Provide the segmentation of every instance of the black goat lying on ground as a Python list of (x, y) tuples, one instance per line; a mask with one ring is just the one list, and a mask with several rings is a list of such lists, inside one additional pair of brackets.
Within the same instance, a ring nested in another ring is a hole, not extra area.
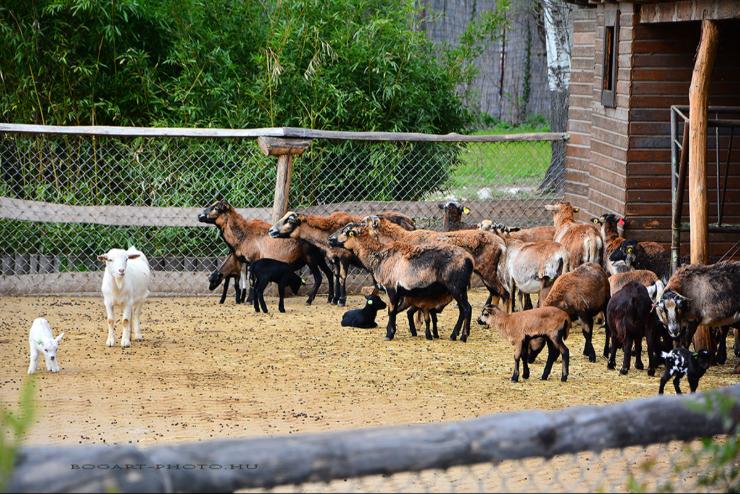
[(219, 268), (211, 273), (209, 277), (209, 290), (213, 291), (224, 281), (224, 288), (219, 303), (223, 304), (227, 295), (230, 281), (233, 277), (235, 286), (236, 298), (236, 303), (239, 304), (243, 302), (247, 293), (247, 287), (239, 284), (243, 274), (243, 263), (237, 259), (233, 252), (225, 259)]
[(354, 309), (346, 311), (343, 315), (341, 325), (345, 327), (368, 328), (375, 328), (378, 326), (375, 320), (378, 311), (385, 309), (387, 307), (381, 298), (376, 295), (370, 295), (365, 297), (366, 301), (365, 306), (360, 309)]
[(695, 392), (698, 386), (699, 380), (710, 366), (710, 353), (706, 350), (702, 350), (697, 353), (693, 353), (686, 349), (678, 347), (668, 352), (661, 352), (665, 361), (666, 369), (660, 381), (659, 394), (663, 394), (665, 385), (670, 378), (673, 377), (673, 384), (677, 394), (681, 394), (682, 392), (679, 386), (680, 381), (683, 376), (688, 376), (691, 393)]
[(268, 311), (264, 298), (264, 290), (270, 282), (274, 282), (278, 284), (279, 303), (278, 308), (280, 312), (285, 312), (284, 299), (286, 286), (290, 287), (295, 295), (304, 283), (303, 279), (294, 272), (290, 264), (272, 259), (266, 258), (250, 263), (249, 267), (250, 277), (250, 283), (253, 288), (253, 303), (256, 312), (260, 312), (260, 305), (263, 313), (267, 313)]

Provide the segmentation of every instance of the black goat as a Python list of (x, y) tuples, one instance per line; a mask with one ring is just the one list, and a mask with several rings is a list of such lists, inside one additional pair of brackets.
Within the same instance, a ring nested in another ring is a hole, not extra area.
[(615, 359), (618, 346), (621, 345), (624, 353), (624, 358), (620, 374), (628, 374), (633, 343), (635, 343), (636, 369), (644, 369), (641, 357), (643, 336), (647, 339), (648, 367), (648, 375), (653, 376), (658, 362), (659, 334), (659, 322), (656, 314), (652, 309), (652, 301), (645, 287), (640, 283), (633, 281), (626, 285), (610, 299), (606, 310), (608, 331), (611, 338), (611, 350), (607, 368), (612, 369), (616, 367)]
[(670, 352), (661, 352), (665, 361), (666, 369), (660, 381), (659, 394), (663, 394), (665, 385), (670, 378), (673, 377), (673, 384), (677, 394), (682, 394), (679, 384), (682, 377), (687, 376), (689, 383), (691, 392), (694, 393), (698, 387), (699, 379), (703, 376), (710, 365), (710, 354), (707, 350), (703, 350), (693, 353), (686, 349), (681, 347), (672, 349)]
[(256, 312), (260, 312), (260, 305), (263, 313), (267, 313), (268, 311), (264, 298), (264, 290), (270, 282), (274, 282), (278, 284), (279, 303), (278, 308), (279, 312), (285, 312), (284, 302), (285, 290), (286, 286), (290, 287), (295, 295), (304, 283), (303, 279), (294, 272), (290, 264), (272, 259), (264, 258), (249, 264), (250, 283), (253, 287), (254, 292), (253, 297), (253, 303)]
[(346, 311), (342, 317), (341, 325), (345, 327), (368, 328), (375, 328), (378, 326), (375, 320), (378, 311), (385, 309), (387, 307), (381, 298), (376, 295), (370, 295), (365, 297), (366, 301), (365, 306), (360, 309), (354, 309)]
[(209, 277), (209, 290), (213, 291), (224, 281), (224, 288), (219, 303), (223, 304), (227, 295), (230, 280), (233, 278), (236, 292), (235, 299), (237, 304), (243, 303), (247, 292), (247, 287), (241, 287), (240, 282), (243, 272), (243, 263), (237, 259), (233, 252), (225, 259), (219, 268), (211, 273)]

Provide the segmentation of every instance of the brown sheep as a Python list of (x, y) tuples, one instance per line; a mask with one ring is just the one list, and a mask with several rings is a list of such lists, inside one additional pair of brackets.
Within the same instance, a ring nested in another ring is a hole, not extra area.
[(472, 311), (468, 298), (467, 291), (473, 270), (473, 257), (461, 248), (448, 243), (432, 242), (422, 245), (413, 245), (407, 242), (390, 240), (383, 241), (371, 231), (370, 223), (377, 222), (377, 218), (364, 223), (350, 223), (329, 237), (330, 246), (344, 248), (353, 252), (385, 290), (389, 300), (388, 307), (388, 322), (386, 339), (392, 340), (396, 331), (396, 316), (405, 296), (430, 297), (447, 293), (457, 302), (459, 313), (458, 320), (449, 339), (455, 340), (459, 335), (462, 342), (466, 341), (470, 333), (470, 322)]
[[(553, 241), (555, 234), (555, 227), (551, 225), (547, 225), (545, 226), (539, 226), (523, 229), (517, 229), (509, 228), (507, 233), (510, 238), (526, 242), (549, 241)], [(490, 220), (484, 220), (477, 225), (480, 230), (492, 231), (502, 225), (494, 223)]]
[(563, 245), (569, 253), (570, 259), (569, 268), (573, 269), (582, 264), (588, 262), (601, 263), (603, 251), (603, 241), (599, 230), (593, 223), (580, 223), (575, 220), (575, 215), (580, 209), (575, 208), (568, 202), (561, 202), (555, 205), (548, 205), (544, 208), (554, 213), (553, 220), (556, 232), (553, 240)]
[(646, 287), (652, 300), (656, 300), (657, 295), (663, 291), (664, 287), (663, 283), (656, 274), (648, 270), (636, 270), (613, 274), (609, 277), (610, 291), (611, 297), (613, 295), (631, 281), (635, 281)]
[(497, 328), (506, 336), (515, 348), (515, 366), (511, 381), (518, 382), (520, 357), (524, 362), (523, 379), (529, 378), (528, 355), (529, 342), (533, 339), (544, 339), (548, 345), (549, 355), (541, 379), (546, 381), (549, 376), (552, 366), (558, 355), (562, 354), (563, 359), (561, 381), (567, 381), (569, 370), (569, 350), (563, 341), (567, 338), (572, 321), (567, 313), (555, 307), (543, 307), (515, 313), (507, 314), (498, 307), (488, 304), (478, 319), (478, 323)]
[(371, 216), (366, 218), (374, 233), (382, 239), (402, 241), (417, 245), (421, 245), (431, 242), (442, 242), (457, 246), (462, 248), (473, 256), (475, 273), (479, 275), (489, 292), (488, 303), (495, 297), (500, 297), (507, 301), (509, 293), (501, 279), (501, 261), (506, 249), (504, 241), (499, 236), (492, 233), (479, 230), (465, 230), (446, 232), (440, 232), (425, 230), (405, 231), (387, 220), (375, 216)]
[[(583, 354), (588, 356), (590, 362), (596, 362), (596, 355), (592, 343), (594, 317), (601, 312), (605, 313), (610, 297), (610, 289), (607, 274), (599, 264), (593, 263), (586, 263), (574, 270), (559, 277), (544, 296), (543, 306), (553, 306), (565, 311), (570, 317), (572, 321), (579, 320), (583, 328), (585, 343)], [(605, 357), (609, 347), (605, 345), (604, 353)]]
[[(308, 243), (321, 250), (330, 262), (333, 269), (337, 289), (331, 303), (341, 306), (346, 305), (346, 279), (351, 266), (364, 268), (358, 260), (352, 253), (344, 249), (332, 248), (328, 242), (329, 235), (352, 222), (359, 222), (360, 218), (341, 211), (335, 212), (327, 216), (302, 214), (290, 211), (269, 228), (268, 234), (273, 238), (298, 239)], [(381, 216), (397, 224), (402, 228), (411, 230), (416, 229), (413, 220), (407, 216), (394, 211), (380, 213)]]
[(450, 200), (446, 202), (438, 205), (439, 209), (443, 210), (443, 231), (450, 231), (475, 229), (476, 225), (467, 224), (462, 219), (462, 215), (470, 215), (470, 209), (459, 202), (455, 200)]
[(240, 261), (250, 263), (263, 258), (272, 258), (290, 264), (295, 271), (307, 264), (314, 279), (314, 287), (307, 300), (306, 304), (311, 304), (317, 293), (322, 281), (321, 272), (326, 274), (329, 285), (329, 293), (333, 292), (332, 272), (326, 263), (323, 254), (316, 248), (306, 243), (295, 240), (285, 242), (271, 238), (268, 234), (270, 226), (267, 222), (255, 219), (247, 219), (240, 215), (227, 201), (222, 199), (202, 211), (197, 218), (200, 222), (217, 225), (223, 240)]

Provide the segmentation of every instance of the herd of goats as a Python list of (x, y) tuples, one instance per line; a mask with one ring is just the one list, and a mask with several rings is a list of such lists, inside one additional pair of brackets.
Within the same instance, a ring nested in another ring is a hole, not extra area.
[[(489, 293), (478, 323), (500, 330), (514, 347), (514, 370), (511, 381), (518, 381), (521, 361), (524, 379), (529, 378), (529, 365), (546, 346), (549, 353), (541, 379), (547, 379), (557, 357), (562, 357), (561, 381), (568, 380), (569, 350), (565, 342), (573, 322), (579, 321), (585, 340), (583, 354), (593, 363), (597, 356), (591, 341), (595, 318), (603, 313), (606, 336), (603, 354), (609, 369), (614, 369), (617, 349), (621, 347), (624, 357), (620, 373), (627, 374), (634, 352), (636, 369), (643, 369), (642, 340), (647, 342), (648, 375), (653, 376), (658, 365), (666, 366), (658, 390), (660, 394), (669, 379), (680, 394), (679, 380), (687, 375), (692, 393), (711, 362), (723, 364), (727, 357), (726, 338), (731, 327), (735, 332), (735, 355), (739, 354), (738, 333), (740, 326), (740, 262), (720, 262), (710, 265), (685, 265), (670, 276), (670, 252), (658, 243), (623, 239), (624, 219), (609, 213), (583, 224), (574, 218), (579, 209), (566, 202), (545, 206), (553, 215), (553, 225), (519, 229), (485, 220), (475, 226), (462, 221), (469, 210), (454, 200), (439, 205), (444, 219), (443, 231), (417, 229), (412, 218), (390, 210), (362, 218), (338, 211), (326, 216), (288, 212), (274, 224), (243, 217), (224, 199), (204, 209), (197, 220), (217, 227), (231, 254), (209, 278), (211, 290), (224, 281), (223, 304), (230, 279), (234, 279), (237, 302), (245, 301), (247, 290), (256, 310), (267, 312), (263, 291), (271, 281), (278, 284), (279, 310), (285, 312), (283, 299), (288, 286), (296, 293), (304, 282), (295, 272), (306, 265), (315, 280), (306, 304), (313, 303), (325, 273), (328, 283), (328, 302), (342, 306), (346, 303), (346, 276), (353, 265), (368, 271), (374, 280), (374, 292), (366, 297), (365, 307), (345, 312), (342, 325), (374, 328), (376, 311), (388, 308), (387, 341), (395, 338), (397, 313), (407, 310), (410, 333), (416, 337), (416, 325), (424, 322), (426, 339), (438, 338), (437, 315), (454, 300), (459, 314), (449, 339), (466, 341), (470, 335), (472, 308), (467, 295), (475, 272)], [(108, 322), (108, 346), (115, 345), (114, 308), (121, 307), (123, 326), (122, 346), (129, 346), (132, 325), (137, 339), (141, 339), (140, 312), (148, 293), (150, 269), (143, 253), (132, 247), (127, 251), (115, 248), (98, 258), (107, 264), (102, 287)], [(36, 320), (30, 333), (31, 363), (29, 373), (35, 371), (35, 358), (43, 353), (50, 371), (60, 370), (53, 357), (62, 335), (54, 339), (46, 320)], [(688, 351), (698, 325), (712, 327), (713, 347), (695, 352)], [(377, 294), (385, 292), (387, 305)], [(538, 296), (534, 307), (530, 295)], [(514, 311), (517, 297), (520, 311)]]
[[(459, 315), (449, 338), (467, 341), (473, 310), (467, 298), (473, 272), (479, 276), (490, 294), (478, 322), (500, 330), (515, 347), (513, 382), (518, 380), (521, 361), (524, 379), (529, 378), (529, 365), (546, 345), (549, 353), (541, 379), (547, 379), (557, 357), (562, 356), (562, 381), (568, 380), (569, 351), (565, 343), (572, 322), (580, 321), (585, 339), (584, 355), (593, 363), (597, 356), (591, 342), (595, 317), (603, 313), (607, 340), (603, 351), (610, 369), (614, 369), (617, 348), (623, 348), (624, 358), (620, 373), (627, 374), (633, 352), (637, 369), (642, 369), (642, 339), (647, 342), (648, 374), (652, 376), (660, 363), (667, 367), (659, 391), (671, 377), (678, 393), (680, 378), (687, 374), (692, 392), (711, 361), (724, 364), (727, 355), (726, 338), (731, 326), (740, 324), (740, 262), (722, 262), (712, 265), (686, 265), (670, 277), (670, 252), (660, 244), (623, 239), (624, 219), (609, 213), (584, 224), (575, 220), (578, 209), (565, 202), (545, 207), (553, 213), (553, 225), (522, 229), (512, 228), (486, 220), (474, 226), (462, 221), (469, 210), (456, 201), (443, 202), (443, 232), (417, 229), (412, 218), (391, 210), (362, 218), (339, 211), (326, 216), (288, 212), (272, 226), (261, 220), (244, 218), (223, 199), (204, 209), (198, 221), (216, 225), (231, 252), (219, 270), (210, 276), (212, 290), (225, 278), (223, 302), (230, 277), (235, 279), (238, 301), (246, 298), (247, 277), (255, 310), (266, 310), (262, 291), (269, 282), (277, 282), (281, 312), (286, 285), (296, 292), (302, 281), (293, 271), (307, 265), (315, 281), (306, 303), (314, 301), (324, 271), (329, 283), (329, 302), (344, 306), (346, 299), (346, 280), (350, 267), (357, 266), (370, 272), (376, 288), (364, 307), (344, 314), (343, 325), (374, 328), (377, 310), (388, 307), (387, 340), (394, 339), (397, 313), (407, 310), (410, 333), (415, 336), (417, 323), (425, 322), (427, 340), (438, 337), (437, 314), (453, 301), (457, 303)], [(714, 328), (716, 348), (691, 353), (688, 349), (699, 324)], [(387, 305), (376, 294), (382, 290), (387, 296)], [(538, 294), (536, 308), (532, 306), (531, 295)], [(514, 312), (517, 291), (520, 311)]]

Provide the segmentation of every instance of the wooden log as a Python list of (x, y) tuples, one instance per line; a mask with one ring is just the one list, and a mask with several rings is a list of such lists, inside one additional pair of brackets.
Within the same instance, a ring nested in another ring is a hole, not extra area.
[(329, 131), (291, 127), (275, 128), (240, 129), (190, 128), (153, 128), (102, 126), (53, 126), (45, 125), (0, 123), (0, 133), (103, 136), (122, 137), (183, 137), (206, 138), (243, 138), (276, 137), (308, 139), (324, 139), (382, 141), (437, 142), (485, 142), (548, 141), (567, 140), (570, 134), (556, 132), (494, 135), (464, 135), (453, 133), (443, 135), (435, 134), (382, 132)]
[[(716, 21), (703, 20), (701, 38), (692, 77), (689, 93), (690, 108), (689, 113), (689, 192), (691, 263), (705, 264), (709, 261), (708, 238), (708, 200), (707, 196), (706, 161), (708, 121), (708, 103), (712, 69), (716, 58), (719, 41), (719, 29)], [(699, 342), (701, 347), (712, 340), (709, 327), (701, 326), (696, 331), (694, 340)]]
[(311, 144), (311, 139), (296, 139), (269, 137), (259, 137), (257, 140), (259, 147), (266, 156), (301, 155)]
[(271, 219), (273, 224), (287, 212), (292, 171), (292, 160), (293, 156), (300, 155), (306, 150), (312, 141), (304, 139), (291, 139), (268, 137), (261, 137), (257, 139), (260, 148), (266, 156), (278, 156), (277, 171), (274, 200)]
[(277, 170), (273, 208), (271, 218), (273, 225), (288, 211), (288, 206), (290, 187), (292, 172), (292, 154), (285, 154), (278, 157)]
[[(498, 414), (465, 421), (238, 440), (221, 440), (156, 446), (142, 450), (126, 446), (30, 447), (22, 448), (9, 487), (9, 492), (38, 492), (103, 491), (231, 492), (244, 488), (268, 487), (364, 476), (449, 468), (455, 466), (535, 457), (550, 458), (557, 455), (693, 439), (731, 432), (740, 421), (740, 384), (714, 391), (732, 397), (736, 403), (729, 411), (729, 417), (722, 417), (715, 397), (711, 410), (701, 411), (706, 393), (688, 396), (660, 396), (601, 407), (593, 406), (577, 407), (555, 412), (532, 411)], [(113, 469), (114, 464), (124, 468)]]
[(702, 24), (702, 33), (689, 91), (690, 110), (689, 115), (689, 176), (690, 222), (692, 227), (690, 232), (691, 246), (691, 262), (705, 264), (708, 260), (708, 206), (706, 176), (706, 163), (708, 103), (712, 69), (716, 58), (719, 41), (719, 29), (716, 21), (704, 20)]

